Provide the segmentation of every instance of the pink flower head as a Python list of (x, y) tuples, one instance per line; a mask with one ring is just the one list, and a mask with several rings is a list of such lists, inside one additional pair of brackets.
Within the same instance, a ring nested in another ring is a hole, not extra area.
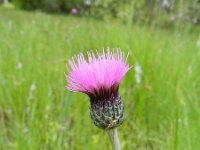
[(78, 11), (78, 9), (76, 8), (72, 8), (71, 12), (73, 16), (74, 15), (77, 15)]
[(91, 52), (87, 52), (88, 58), (87, 60), (84, 55), (81, 53), (70, 60), (69, 61), (70, 71), (68, 75), (66, 75), (66, 79), (68, 83), (67, 87), (66, 88), (71, 91), (85, 93), (91, 97), (97, 97), (99, 98), (112, 95), (112, 94), (117, 95), (118, 95), (118, 88), (121, 81), (124, 76), (130, 68), (128, 64), (126, 62), (128, 55), (125, 59), (124, 57), (124, 53), (119, 49), (111, 51), (108, 49), (105, 53), (104, 50), (100, 53), (97, 50), (96, 53)]

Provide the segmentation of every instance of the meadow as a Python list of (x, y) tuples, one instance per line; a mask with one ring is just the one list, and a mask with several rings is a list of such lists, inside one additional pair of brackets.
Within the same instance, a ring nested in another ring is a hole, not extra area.
[[(190, 26), (182, 28), (174, 28), (166, 29), (154, 26), (136, 25), (128, 25), (117, 23), (114, 21), (103, 21), (81, 17), (77, 17), (68, 15), (51, 15), (40, 12), (29, 12), (12, 9), (0, 8), (0, 150), (61, 150), (65, 149), (74, 150), (110, 150), (111, 146), (106, 132), (95, 127), (91, 120), (89, 112), (89, 98), (83, 94), (70, 92), (65, 87), (67, 84), (65, 80), (64, 72), (67, 72), (66, 65), (68, 59), (80, 52), (105, 48), (120, 48), (126, 53), (130, 53), (128, 63), (133, 66), (123, 80), (120, 86), (120, 94), (123, 100), (125, 107), (125, 120), (118, 130), (121, 143), (123, 150), (148, 150), (152, 149), (157, 150), (196, 150), (200, 149), (200, 77), (200, 41), (199, 28)], [(135, 69), (136, 63), (140, 70), (140, 83), (136, 79), (137, 69)]]

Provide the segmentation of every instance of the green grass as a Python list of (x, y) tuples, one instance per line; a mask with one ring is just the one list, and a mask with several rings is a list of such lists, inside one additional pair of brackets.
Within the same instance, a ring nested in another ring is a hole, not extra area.
[(91, 19), (68, 16), (49, 15), (38, 12), (27, 12), (10, 9), (6, 9), (0, 8), (0, 131), (0, 149), (5, 150), (37, 150), (41, 149), (54, 150), (72, 149), (81, 150), (106, 150), (111, 149), (106, 132), (99, 129), (94, 126), (90, 118), (88, 106), (89, 106), (89, 98), (84, 94), (68, 92), (65, 88), (66, 83), (65, 80), (66, 64), (68, 59), (81, 51), (100, 49), (104, 47), (116, 48), (119, 47), (123, 50), (130, 53), (128, 63), (134, 66), (138, 61), (142, 68), (142, 79), (140, 84), (136, 83), (134, 69), (131, 69), (122, 82), (120, 88), (120, 93), (123, 99), (125, 106), (126, 117), (123, 125), (119, 127), (119, 135), (123, 150), (131, 150), (135, 149), (144, 150), (146, 149), (163, 150), (198, 150), (200, 146), (199, 140), (200, 122), (200, 48), (196, 43), (199, 35), (199, 28), (185, 28), (185, 30), (171, 29), (162, 29), (150, 26), (138, 26), (140, 25), (129, 26), (117, 24), (113, 22), (103, 22)]

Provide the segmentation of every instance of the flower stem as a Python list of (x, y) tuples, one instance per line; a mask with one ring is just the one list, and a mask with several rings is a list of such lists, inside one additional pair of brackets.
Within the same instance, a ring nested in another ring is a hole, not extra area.
[(118, 128), (113, 128), (111, 129), (107, 129), (108, 134), (110, 139), (110, 141), (112, 145), (112, 150), (121, 150), (121, 148), (118, 136), (117, 129)]

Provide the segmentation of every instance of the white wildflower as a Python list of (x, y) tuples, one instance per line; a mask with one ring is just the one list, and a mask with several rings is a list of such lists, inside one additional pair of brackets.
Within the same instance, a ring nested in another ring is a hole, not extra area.
[(178, 20), (179, 19), (183, 19), (185, 15), (183, 12), (179, 12), (177, 15)]
[(46, 119), (50, 118), (49, 117), (48, 113), (47, 115), (46, 113), (44, 117), (46, 118), (44, 119)]
[(20, 85), (20, 82), (19, 82), (15, 79), (14, 78), (13, 83), (15, 86)]
[(30, 88), (31, 93), (32, 92), (35, 91), (36, 87), (35, 83), (32, 83), (32, 84)]
[(24, 134), (28, 133), (28, 128), (26, 126), (23, 130)]
[(162, 6), (163, 8), (171, 6), (170, 5), (170, 4), (168, 0), (163, 0), (162, 2)]
[(190, 77), (191, 76), (193, 71), (192, 65), (189, 65), (188, 69), (188, 73)]
[(192, 21), (193, 24), (195, 24), (199, 21), (198, 20), (197, 18), (193, 18)]
[(7, 113), (10, 114), (12, 114), (12, 109), (7, 109)]
[(140, 64), (137, 62), (134, 69), (135, 71), (135, 79), (137, 84), (140, 84), (141, 82), (141, 78), (142, 70)]
[(53, 93), (51, 88), (48, 93), (48, 97), (51, 97)]
[(36, 88), (35, 82), (34, 84), (33, 82), (30, 87), (30, 89), (28, 99), (33, 99), (34, 97), (34, 92)]
[(19, 62), (16, 64), (16, 68), (19, 70), (22, 69), (23, 66), (21, 62)]
[(45, 109), (47, 110), (45, 111), (49, 111), (50, 110), (50, 106), (48, 104)]
[(143, 134), (141, 133), (143, 132), (139, 132), (138, 135), (138, 139), (142, 139)]
[(89, 6), (90, 4), (91, 6), (91, 0), (84, 0), (85, 5)]

